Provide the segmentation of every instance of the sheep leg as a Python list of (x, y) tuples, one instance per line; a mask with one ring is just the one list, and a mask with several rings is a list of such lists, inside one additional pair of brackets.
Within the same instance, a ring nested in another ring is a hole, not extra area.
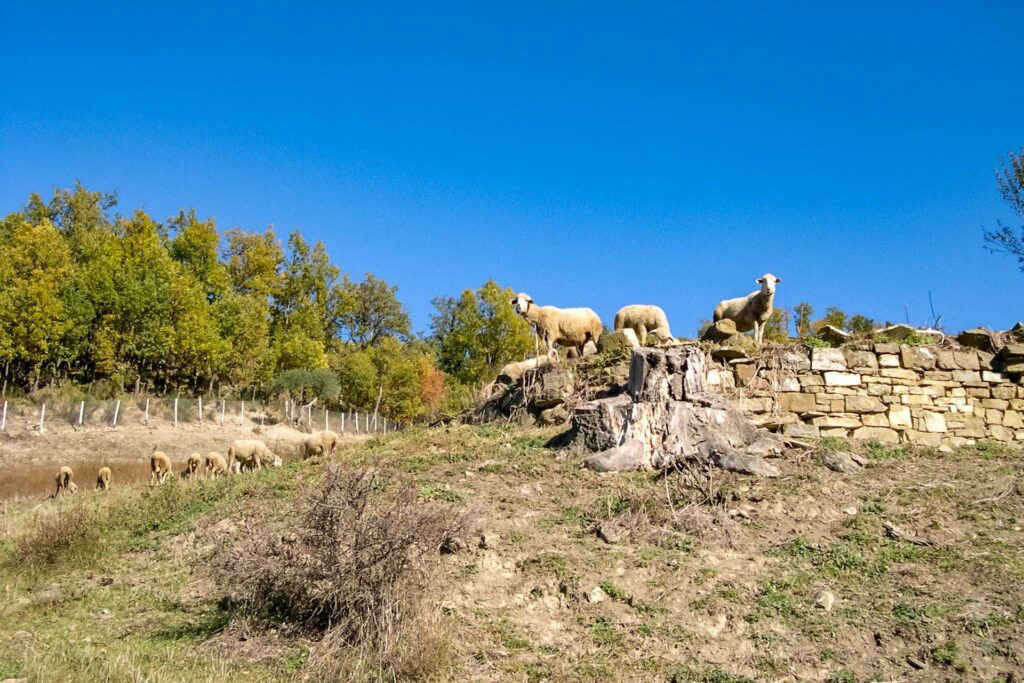
[(641, 323), (638, 327), (637, 332), (638, 340), (641, 346), (645, 345), (648, 333), (647, 329), (645, 325)]

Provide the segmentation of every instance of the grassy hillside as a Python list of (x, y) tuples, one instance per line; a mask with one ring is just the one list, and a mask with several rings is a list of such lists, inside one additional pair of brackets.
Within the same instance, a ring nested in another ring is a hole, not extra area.
[[(873, 465), (856, 475), (839, 475), (820, 466), (811, 453), (794, 453), (781, 464), (786, 476), (772, 481), (715, 473), (711, 480), (646, 473), (598, 475), (557, 459), (544, 445), (553, 431), (487, 427), (456, 427), (391, 434), (345, 450), (333, 459), (354, 470), (375, 469), (373, 489), (383, 496), (412, 487), (416, 507), (465, 516), (464, 528), (421, 567), (427, 586), (403, 597), (401, 617), (416, 620), (389, 657), (294, 623), (295, 614), (272, 604), (273, 618), (242, 609), (237, 587), (225, 584), (224, 550), (255, 547), (251, 538), (270, 538), (279, 550), (302, 535), (303, 504), (323, 489), (325, 463), (310, 461), (218, 481), (118, 488), (104, 495), (90, 490), (56, 502), (20, 501), (3, 507), (0, 546), (0, 676), (47, 680), (288, 680), (346, 675), (361, 679), (746, 681), (750, 680), (1009, 680), (1024, 669), (1024, 460), (1020, 451), (987, 445), (948, 454), (876, 447), (865, 450)], [(892, 522), (924, 544), (887, 536), (882, 522)], [(812, 604), (823, 590), (836, 598), (828, 611)], [(409, 541), (410, 554), (429, 542), (427, 535)]]

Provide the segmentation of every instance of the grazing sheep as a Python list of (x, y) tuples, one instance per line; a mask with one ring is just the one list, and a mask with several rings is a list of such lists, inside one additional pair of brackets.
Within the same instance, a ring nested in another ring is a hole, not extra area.
[(99, 468), (96, 484), (96, 488), (103, 491), (109, 490), (111, 477), (112, 473), (110, 468), (106, 466)]
[(205, 462), (205, 470), (208, 477), (213, 478), (220, 476), (225, 476), (230, 472), (225, 458), (217, 452), (210, 452), (206, 455)]
[(157, 484), (161, 484), (165, 482), (167, 478), (171, 473), (172, 467), (169, 457), (163, 451), (155, 451), (151, 456), (150, 462), (151, 468), (151, 482)]
[(239, 462), (240, 470), (257, 470), (262, 468), (263, 461), (272, 462), (275, 456), (262, 440), (235, 440), (228, 449), (228, 465), (231, 469), (235, 462)]
[(645, 345), (649, 333), (657, 329), (661, 331), (659, 340), (665, 337), (672, 338), (666, 314), (660, 307), (652, 305), (629, 305), (619, 309), (614, 318), (614, 330), (632, 329), (636, 334), (641, 345)]
[(73, 471), (71, 467), (67, 466), (61, 466), (55, 478), (56, 484), (56, 489), (52, 497), (55, 498), (60, 494), (69, 495), (74, 494), (77, 490), (77, 486), (73, 481)]
[(194, 479), (198, 477), (203, 461), (202, 457), (197, 453), (192, 453), (186, 462), (185, 468), (181, 474), (183, 479)]
[(574, 347), (579, 356), (583, 357), (585, 344), (590, 340), (596, 344), (602, 332), (602, 323), (596, 313), (588, 308), (559, 309), (553, 306), (537, 306), (528, 294), (520, 293), (511, 302), (516, 312), (534, 327), (538, 336), (539, 342), (543, 344), (548, 355), (556, 352), (555, 346)]
[(327, 430), (308, 436), (304, 439), (302, 446), (302, 453), (304, 458), (311, 457), (317, 455), (332, 455), (339, 441), (339, 435), (332, 431)]
[(721, 301), (715, 309), (713, 317), (714, 322), (726, 319), (734, 321), (738, 332), (745, 332), (753, 329), (755, 343), (762, 344), (765, 325), (772, 315), (775, 290), (777, 284), (782, 280), (769, 273), (755, 281), (761, 285), (761, 289), (745, 296)]

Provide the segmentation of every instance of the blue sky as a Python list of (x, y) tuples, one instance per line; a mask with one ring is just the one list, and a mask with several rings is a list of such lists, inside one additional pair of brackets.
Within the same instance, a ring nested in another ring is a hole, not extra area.
[(654, 302), (666, 308), (676, 334), (691, 334), (721, 298), (748, 293), (765, 270), (782, 277), (775, 303), (788, 307), (803, 301), (896, 321), (928, 322), (930, 293), (946, 327), (1007, 326), (1024, 316), (1024, 276), (1010, 259), (983, 250), (981, 231), (1013, 216), (996, 191), (992, 172), (1006, 152), (1024, 147), (1023, 2), (550, 3), (302, 3), (148, 3), (2, 3), (0, 9), (0, 212), (17, 210), (29, 193), (81, 181), (89, 188), (118, 192), (124, 212), (141, 206), (160, 219), (192, 206), (222, 227), (301, 229), (310, 239), (322, 239), (341, 268), (356, 275), (368, 270), (396, 284), (420, 331), (428, 327), (432, 297), (477, 287), (489, 278), (532, 295), (539, 304), (593, 307), (609, 325), (618, 306)]

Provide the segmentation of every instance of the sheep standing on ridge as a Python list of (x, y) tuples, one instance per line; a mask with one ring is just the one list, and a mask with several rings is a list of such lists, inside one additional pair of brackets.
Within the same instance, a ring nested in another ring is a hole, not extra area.
[(773, 311), (773, 302), (776, 285), (782, 280), (767, 272), (763, 277), (755, 281), (761, 285), (761, 289), (745, 296), (721, 301), (714, 311), (713, 319), (714, 323), (724, 319), (734, 320), (738, 332), (745, 332), (753, 329), (755, 344), (762, 344), (765, 326)]
[(110, 487), (110, 482), (112, 473), (110, 468), (106, 466), (99, 468), (96, 485), (96, 489), (107, 491)]
[(67, 495), (74, 494), (77, 490), (77, 486), (73, 481), (73, 471), (71, 467), (67, 466), (61, 466), (55, 478), (56, 484), (56, 489), (52, 497), (54, 498), (62, 494)]
[(661, 330), (657, 335), (659, 341), (672, 338), (666, 314), (660, 307), (652, 305), (627, 305), (617, 312), (614, 319), (614, 330), (631, 329), (636, 333), (640, 345), (645, 345), (649, 334), (655, 330)]
[(601, 335), (602, 327), (600, 319), (594, 311), (588, 308), (561, 309), (553, 306), (537, 306), (529, 295), (520, 292), (512, 302), (516, 313), (525, 319), (535, 329), (540, 343), (544, 344), (545, 352), (549, 355), (556, 352), (555, 346), (574, 347), (582, 358), (586, 342), (591, 341), (597, 343)]
[(161, 451), (155, 451), (151, 456), (150, 462), (151, 468), (151, 479), (152, 483), (163, 484), (172, 471), (171, 461), (167, 455)]

